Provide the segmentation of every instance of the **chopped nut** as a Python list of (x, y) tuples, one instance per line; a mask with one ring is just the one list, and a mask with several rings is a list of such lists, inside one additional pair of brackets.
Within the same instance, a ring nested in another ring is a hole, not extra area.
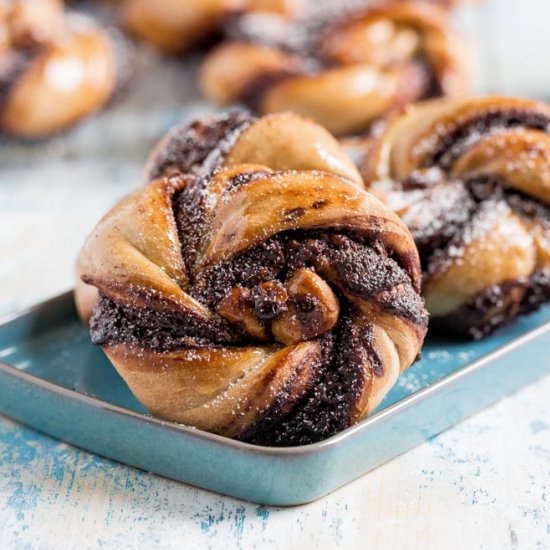
[(269, 339), (267, 330), (265, 326), (256, 316), (254, 302), (251, 291), (243, 287), (238, 286), (231, 289), (220, 301), (217, 305), (216, 310), (218, 314), (230, 322), (241, 324), (248, 334), (261, 341), (265, 341)]
[(287, 285), (287, 290), (290, 297), (287, 310), (275, 319), (272, 324), (272, 331), (275, 338), (282, 343), (289, 345), (314, 338), (323, 334), (332, 329), (337, 324), (339, 313), (339, 302), (329, 285), (318, 274), (306, 269), (300, 269), (294, 273)]
[(252, 290), (252, 297), (254, 301), (254, 308), (256, 317), (262, 321), (271, 321), (278, 316), (287, 310), (287, 305), (288, 295), (286, 290), (282, 284), (278, 281), (271, 281), (259, 285)]

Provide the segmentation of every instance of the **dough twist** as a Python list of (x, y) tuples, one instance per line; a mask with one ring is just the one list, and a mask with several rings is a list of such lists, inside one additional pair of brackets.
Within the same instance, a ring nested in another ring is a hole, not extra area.
[(434, 324), (452, 332), (464, 333), (479, 338), (510, 321), (520, 313), (534, 310), (550, 298), (550, 106), (528, 100), (497, 97), (486, 97), (457, 101), (435, 101), (413, 108), (390, 123), (382, 134), (373, 140), (363, 165), (363, 175), (371, 190), (384, 199), (402, 218), (411, 230), (420, 251), (424, 273), (424, 296)]
[(261, 15), (243, 17), (227, 30), (229, 39), (211, 52), (203, 64), (201, 78), (203, 91), (210, 100), (223, 104), (242, 101), (261, 113), (292, 111), (311, 117), (335, 134), (348, 134), (366, 131), (372, 122), (400, 106), (426, 97), (463, 95), (468, 87), (468, 72), (463, 44), (450, 27), (446, 11), (428, 3), (395, 1), (378, 3), (337, 16), (327, 16), (292, 22), (273, 16)]
[(378, 405), (401, 373), (417, 358), (426, 330), (427, 317), (420, 294), (420, 265), (412, 237), (398, 217), (364, 189), (357, 173), (327, 131), (294, 115), (274, 115), (258, 119), (236, 114), (195, 122), (172, 133), (155, 151), (147, 169), (153, 181), (117, 205), (99, 224), (85, 243), (78, 266), (82, 282), (77, 289), (77, 302), (83, 317), (90, 318), (92, 340), (99, 344), (140, 401), (156, 416), (241, 440), (268, 445), (300, 445), (324, 439), (362, 419)]
[(25, 139), (39, 139), (62, 131), (102, 108), (122, 84), (127, 75), (120, 62), (125, 60), (124, 44), (116, 33), (106, 33), (88, 18), (79, 15), (63, 13), (61, 2), (54, 0), (4, 0), (0, 5), (0, 132), (12, 136)]

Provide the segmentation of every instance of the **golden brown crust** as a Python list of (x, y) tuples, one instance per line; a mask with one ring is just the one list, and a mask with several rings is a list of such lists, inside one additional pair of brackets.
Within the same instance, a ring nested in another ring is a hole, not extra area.
[(308, 8), (311, 9), (312, 0), (248, 0), (246, 6), (246, 11), (248, 12), (277, 13), (290, 18), (295, 18), (303, 14)]
[(164, 0), (160, 2), (153, 0), (123, 0), (121, 11), (122, 24), (133, 36), (150, 44), (165, 52), (174, 54), (181, 53), (211, 38), (213, 34), (221, 31), (224, 23), (230, 16), (243, 12), (254, 13), (269, 12), (293, 19), (304, 11), (307, 0)]
[(64, 15), (58, 2), (47, 1), (34, 11), (34, 2), (24, 3), (10, 0), (7, 5), (12, 9), (4, 18), (0, 15), (0, 34), (9, 37), (4, 49), (0, 48), (1, 61), (8, 69), (2, 83), (2, 95), (0, 103), (0, 130), (4, 133), (26, 139), (38, 139), (60, 132), (103, 107), (114, 93), (117, 83), (117, 62), (110, 37), (84, 16)]
[(4, 0), (0, 5), (0, 52), (6, 48), (27, 48), (51, 42), (62, 25), (63, 4), (61, 0)]
[(530, 309), (549, 298), (545, 280), (550, 267), (550, 210), (550, 106), (518, 98), (484, 97), (458, 101), (432, 101), (410, 109), (390, 122), (382, 134), (371, 141), (362, 168), (364, 178), (371, 190), (396, 210), (411, 228), (421, 249), (425, 266), (424, 292), (428, 308), (435, 319), (452, 319), (457, 329), (480, 337), (513, 318), (521, 309)]
[[(177, 181), (159, 180), (149, 186), (146, 193), (139, 190), (122, 201), (103, 218), (87, 240), (81, 252), (79, 263), (79, 277), (87, 284), (95, 286), (105, 295), (120, 302), (145, 306), (154, 298), (159, 307), (168, 309), (195, 308), (201, 315), (208, 316), (208, 312), (188, 296), (184, 291), (188, 279), (181, 253), (175, 221), (171, 215), (172, 209), (171, 201), (174, 193), (183, 189), (189, 180), (184, 178)], [(128, 286), (133, 289), (132, 295), (128, 295)], [(77, 304), (81, 298), (77, 292)]]
[(312, 341), (285, 348), (244, 348), (190, 349), (161, 354), (144, 351), (139, 353), (122, 345), (105, 347), (106, 354), (141, 402), (156, 416), (230, 437), (238, 436), (264, 412), (268, 409), (275, 396), (287, 387), (293, 392), (292, 398), (301, 397), (308, 385), (314, 378), (313, 367), (320, 357), (320, 347), (318, 342)]
[[(328, 173), (311, 171), (285, 171), (262, 178), (238, 189), (218, 208), (212, 223), (212, 233), (202, 260), (204, 266), (217, 263), (278, 233), (299, 229), (306, 230), (333, 228), (361, 233), (366, 232), (372, 227), (373, 218), (377, 220), (386, 243), (406, 262), (408, 253), (415, 247), (412, 238), (400, 221), (385, 208), (383, 204), (348, 181)], [(320, 196), (324, 202), (321, 208), (317, 207)], [(299, 217), (290, 216), (288, 212), (299, 212)]]
[[(176, 127), (159, 142), (150, 155), (145, 170), (146, 176), (149, 180), (160, 176), (180, 172), (184, 169), (196, 173), (207, 173), (219, 167), (229, 168), (245, 164), (266, 166), (275, 171), (296, 169), (325, 171), (339, 175), (356, 183), (359, 187), (363, 187), (362, 178), (353, 162), (344, 154), (338, 143), (330, 133), (309, 119), (290, 113), (280, 113), (257, 118), (236, 113), (223, 116), (206, 118), (197, 122)], [(189, 148), (205, 148), (207, 152), (200, 156), (197, 161), (189, 165)], [(214, 143), (209, 135), (214, 133)], [(223, 125), (223, 129), (216, 128)]]
[(122, 6), (122, 18), (123, 24), (128, 31), (139, 39), (146, 41), (169, 53), (180, 53), (207, 37), (218, 28), (222, 21), (229, 15), (236, 12), (245, 6), (247, 0), (164, 0), (160, 2), (153, 0), (125, 0)]
[[(250, 37), (236, 33), (235, 38), (222, 44), (206, 57), (201, 73), (202, 88), (209, 99), (224, 104), (239, 100), (251, 103), (261, 113), (292, 111), (311, 117), (334, 133), (345, 134), (364, 131), (373, 120), (404, 104), (433, 95), (460, 96), (468, 90), (469, 70), (464, 46), (451, 28), (445, 11), (428, 3), (393, 1), (374, 4), (350, 14), (343, 20), (328, 20), (316, 25), (301, 47), (274, 41), (267, 33), (263, 44), (261, 34)], [(307, 25), (299, 23), (300, 28), (289, 27), (285, 33), (274, 32), (276, 37), (307, 32)], [(274, 19), (272, 25), (280, 26), (281, 22)]]
[[(306, 443), (326, 437), (360, 419), (377, 406), (399, 375), (417, 357), (426, 331), (426, 316), (418, 295), (420, 268), (412, 237), (401, 220), (355, 182), (328, 172), (298, 169), (273, 170), (266, 165), (244, 164), (247, 139), (241, 134), (226, 152), (226, 164), (203, 176), (179, 175), (172, 170), (120, 202), (99, 224), (84, 244), (78, 266), (79, 278), (100, 291), (91, 322), (94, 341), (102, 345), (109, 358), (141, 402), (157, 416), (228, 436), (277, 445)], [(300, 118), (283, 115), (277, 129), (289, 128), (288, 143), (313, 135), (314, 127)], [(257, 146), (264, 148), (276, 117), (269, 117), (270, 125), (257, 121)], [(89, 310), (90, 295), (77, 285), (76, 299), (80, 312)], [(260, 149), (252, 160), (273, 158)], [(317, 163), (313, 159), (299, 159), (300, 165)], [(318, 127), (318, 139), (323, 140), (324, 131)], [(312, 423), (317, 414), (319, 426)]]

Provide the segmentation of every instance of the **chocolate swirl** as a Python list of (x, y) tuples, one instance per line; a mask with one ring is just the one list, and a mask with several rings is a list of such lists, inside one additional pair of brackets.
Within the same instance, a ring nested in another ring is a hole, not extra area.
[[(419, 293), (420, 265), (412, 237), (398, 217), (362, 188), (360, 178), (328, 133), (316, 125), (289, 114), (248, 120), (236, 114), (194, 122), (172, 133), (154, 152), (148, 170), (156, 179), (120, 203), (105, 216), (85, 243), (79, 262), (80, 283), (75, 294), (80, 311), (90, 322), (92, 340), (101, 347), (138, 398), (157, 416), (249, 442), (270, 445), (301, 445), (324, 439), (360, 420), (377, 406), (398, 377), (418, 356), (428, 321)], [(206, 153), (212, 136), (216, 134), (223, 145)], [(192, 142), (201, 151), (190, 164), (188, 151)], [(211, 156), (217, 159), (213, 172), (205, 170)], [(181, 158), (175, 153), (181, 144)]]
[(333, 3), (332, 8), (295, 22), (279, 17), (264, 14), (240, 17), (227, 27), (228, 40), (208, 55), (202, 67), (201, 80), (203, 90), (208, 98), (221, 104), (242, 101), (261, 113), (291, 111), (310, 116), (334, 133), (345, 134), (364, 132), (374, 120), (403, 105), (422, 98), (460, 95), (467, 89), (468, 81), (464, 48), (452, 30), (445, 10), (425, 2), (407, 2), (395, 0), (390, 2), (363, 2), (359, 8), (347, 9)]
[(88, 18), (63, 12), (61, 2), (54, 0), (19, 2), (15, 0), (8, 0), (0, 6), (0, 133), (24, 139), (40, 139), (64, 130), (103, 107), (124, 82), (127, 76), (125, 44), (115, 32), (105, 32)]
[[(165, 53), (180, 54), (193, 49), (208, 47), (232, 30), (236, 17), (243, 15), (260, 15), (260, 22), (265, 14), (274, 14), (287, 21), (298, 20), (302, 22), (311, 19), (340, 17), (345, 14), (379, 3), (375, 0), (302, 0), (122, 0), (120, 9), (122, 26), (133, 36), (152, 45)], [(453, 0), (422, 0), (426, 2), (448, 7), (453, 3)]]
[(276, 13), (286, 17), (293, 18), (304, 11), (312, 0), (164, 0), (124, 0), (121, 7), (122, 22), (127, 31), (137, 38), (146, 42), (167, 53), (178, 54), (203, 45), (209, 45), (216, 36), (220, 37), (223, 27), (232, 16), (245, 12), (250, 13), (263, 12)]
[(487, 97), (455, 102), (438, 101), (417, 107), (390, 123), (382, 135), (373, 140), (362, 170), (371, 190), (386, 200), (400, 215), (411, 230), (420, 251), (424, 272), (424, 293), (433, 324), (449, 333), (461, 333), (480, 338), (514, 319), (518, 314), (534, 310), (550, 299), (550, 111), (548, 105), (520, 99)]

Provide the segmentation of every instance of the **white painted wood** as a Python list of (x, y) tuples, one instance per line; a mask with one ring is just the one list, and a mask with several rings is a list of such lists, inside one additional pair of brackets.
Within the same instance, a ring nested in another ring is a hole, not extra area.
[[(263, 508), (159, 478), (92, 455), (0, 418), (0, 549), (133, 548), (314, 548), (453, 549), (550, 548), (550, 379), (549, 377), (316, 503), (293, 509)], [(0, 150), (0, 252), (0, 313), (28, 305), (72, 286), (74, 260), (84, 237), (107, 207), (138, 184), (144, 156), (154, 140), (183, 115), (182, 103), (191, 104), (193, 113), (206, 108), (192, 91), (193, 73), (174, 62), (158, 64), (152, 55), (142, 56), (135, 87), (121, 105), (85, 124), (68, 137), (40, 147), (3, 146)], [(494, 0), (485, 2), (476, 15), (469, 7), (458, 16), (459, 24), (481, 50), (476, 80), (477, 90), (550, 97), (550, 72), (546, 68), (550, 44), (550, 3), (546, 0)], [(156, 78), (146, 77), (151, 70)]]
[(476, 67), (476, 90), (480, 93), (492, 93), (527, 96), (550, 100), (550, 72), (547, 60), (550, 53), (550, 3), (546, 0), (480, 0), (478, 7), (467, 6), (459, 10), (457, 17), (458, 25), (471, 42), (477, 58)]

